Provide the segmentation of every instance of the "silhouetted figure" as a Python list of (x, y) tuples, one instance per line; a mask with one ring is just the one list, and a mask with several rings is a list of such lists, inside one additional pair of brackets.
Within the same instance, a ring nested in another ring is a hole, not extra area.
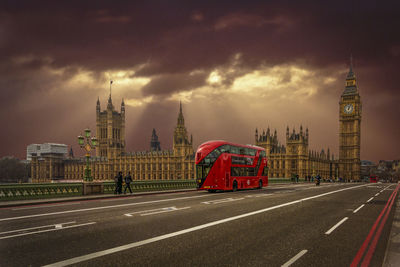
[(118, 194), (122, 194), (122, 184), (123, 180), (122, 173), (121, 170), (115, 178), (116, 185), (115, 192), (113, 193)]
[(125, 195), (128, 188), (129, 190), (132, 195), (132, 191), (130, 185), (130, 184), (132, 181), (132, 179), (129, 171), (127, 176), (125, 176), (125, 183), (126, 185), (124, 191), (124, 193)]

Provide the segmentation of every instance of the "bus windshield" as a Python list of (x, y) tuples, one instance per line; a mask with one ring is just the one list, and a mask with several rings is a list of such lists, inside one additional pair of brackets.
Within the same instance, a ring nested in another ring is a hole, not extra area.
[(200, 182), (202, 182), (208, 174), (212, 166), (219, 156), (223, 150), (220, 149), (220, 147), (218, 147), (208, 154), (201, 162), (197, 164), (196, 168), (196, 172), (197, 178), (199, 181)]

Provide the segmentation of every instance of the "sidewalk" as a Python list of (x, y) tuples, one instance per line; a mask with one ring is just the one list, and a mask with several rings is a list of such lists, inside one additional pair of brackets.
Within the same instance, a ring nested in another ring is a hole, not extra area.
[(395, 210), (392, 226), (390, 233), (386, 251), (384, 261), (382, 266), (385, 267), (393, 267), (400, 266), (400, 197), (398, 196), (397, 195), (397, 200), (395, 203), (395, 207), (393, 207)]
[(112, 198), (126, 198), (130, 197), (143, 195), (162, 194), (180, 192), (184, 192), (195, 191), (198, 189), (194, 188), (192, 189), (178, 189), (172, 190), (154, 191), (140, 192), (136, 192), (132, 194), (124, 194), (118, 195), (112, 194), (90, 195), (79, 196), (71, 197), (53, 198), (45, 199), (32, 199), (26, 200), (8, 201), (0, 202), (0, 208), (14, 207), (19, 206), (30, 205), (49, 204), (53, 203), (72, 202), (87, 200), (109, 199)]

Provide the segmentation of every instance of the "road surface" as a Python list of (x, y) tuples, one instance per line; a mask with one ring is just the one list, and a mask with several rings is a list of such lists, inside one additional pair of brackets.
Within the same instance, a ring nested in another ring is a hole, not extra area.
[(351, 184), (327, 183), (317, 187), (311, 184), (272, 185), (259, 190), (247, 190), (234, 192), (212, 193), (197, 191), (166, 194), (131, 196), (120, 198), (23, 206), (0, 209), (0, 266), (94, 266), (346, 266), (367, 263), (371, 266), (382, 266), (396, 202), (397, 184)]

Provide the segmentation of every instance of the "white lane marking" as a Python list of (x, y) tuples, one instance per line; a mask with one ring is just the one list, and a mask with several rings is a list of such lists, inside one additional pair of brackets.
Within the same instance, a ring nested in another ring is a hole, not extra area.
[(380, 194), (378, 193), (376, 194), (374, 195), (377, 196)]
[(365, 206), (365, 204), (363, 204), (355, 210), (354, 209), (353, 213), (359, 212), (358, 211)]
[(208, 201), (202, 202), (200, 203), (204, 204), (217, 204), (222, 203), (236, 201), (245, 199), (243, 198), (224, 198), (226, 199), (220, 199)]
[(370, 199), (366, 201), (366, 203), (371, 202), (369, 201), (373, 200), (374, 197), (371, 197)]
[(269, 196), (274, 194), (263, 193), (259, 193), (259, 194), (248, 195), (244, 197), (251, 198), (255, 198)]
[(0, 241), (2, 239), (6, 239), (16, 237), (28, 235), (40, 233), (55, 231), (61, 230), (78, 227), (94, 224), (97, 222), (90, 222), (88, 223), (81, 224), (75, 225), (67, 226), (59, 228), (55, 228), (44, 230), (37, 231), (25, 233), (17, 234), (9, 236), (0, 237)]
[(39, 214), (35, 214), (31, 215), (14, 217), (4, 218), (0, 219), (0, 223), (2, 221), (7, 221), (12, 220), (29, 218), (46, 216), (63, 214), (80, 212), (96, 210), (107, 209), (119, 207), (135, 206), (136, 205), (148, 204), (155, 203), (172, 201), (177, 200), (181, 200), (195, 198), (197, 198), (206, 197), (210, 195), (199, 195), (201, 196), (196, 196), (186, 197), (167, 199), (150, 201), (131, 203), (123, 204), (108, 206), (89, 208), (73, 210), (64, 211), (48, 213)]
[(212, 222), (167, 234), (136, 242), (92, 253), (85, 255), (72, 258), (47, 265), (44, 267), (53, 266), (65, 266), (70, 265), (103, 256), (126, 250), (162, 240), (203, 229), (220, 224), (232, 221), (251, 216), (259, 214), (272, 210), (288, 206), (308, 200), (321, 197), (332, 194), (365, 186), (365, 185), (350, 187), (317, 195), (312, 197), (297, 200), (267, 208), (231, 217)]
[(291, 265), (305, 254), (309, 251), (307, 250), (303, 250), (301, 251), (287, 262), (286, 263), (281, 266), (283, 267), (287, 267)]
[(14, 211), (30, 209), (44, 208), (51, 207), (57, 207), (61, 206), (76, 205), (81, 203), (79, 202), (75, 202), (71, 203), (60, 204), (46, 205), (37, 206), (25, 207), (11, 209)]
[(176, 211), (191, 208), (189, 207), (177, 208), (174, 206), (172, 207), (168, 207), (156, 209), (148, 210), (141, 211), (124, 214), (126, 216), (131, 217), (135, 214), (140, 214), (140, 216), (146, 216), (151, 215), (168, 212)]
[(172, 207), (174, 208), (170, 208), (169, 210), (159, 212), (155, 212), (142, 214), (139, 216), (145, 216), (152, 215), (164, 212), (168, 212), (181, 210), (190, 208), (191, 207), (186, 207), (180, 208)]
[(131, 199), (133, 198), (135, 200), (139, 198), (143, 198), (140, 196), (127, 196), (125, 197), (117, 198), (102, 200), (99, 202), (106, 202), (119, 201)]
[(331, 233), (338, 227), (348, 219), (348, 217), (346, 217), (344, 218), (335, 225), (324, 234), (329, 235)]
[[(10, 233), (12, 233), (26, 231), (37, 229), (45, 228), (49, 227), (53, 227), (57, 226), (53, 224), (51, 225), (47, 225), (35, 227), (26, 228), (22, 229), (15, 230), (3, 232), (0, 232), (0, 235)], [(76, 222), (77, 221), (73, 221), (69, 222), (61, 223), (61, 225), (64, 224), (71, 224)]]

